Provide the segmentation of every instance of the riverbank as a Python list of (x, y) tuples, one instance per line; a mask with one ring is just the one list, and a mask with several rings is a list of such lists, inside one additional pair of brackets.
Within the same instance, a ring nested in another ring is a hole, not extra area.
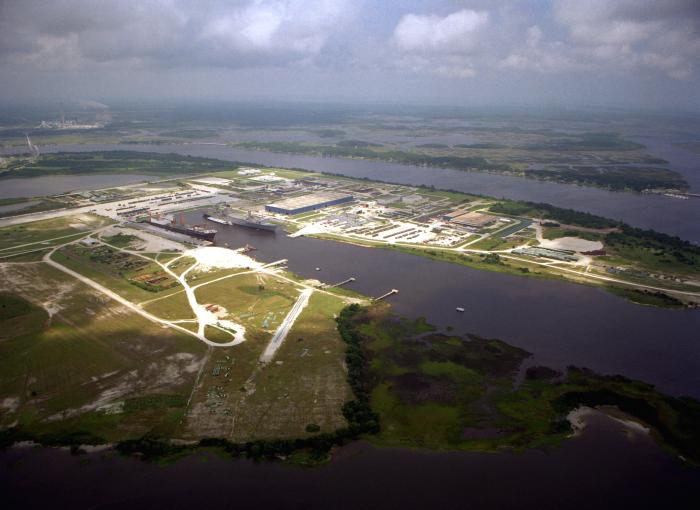
[[(636, 227), (649, 228), (674, 235), (698, 243), (700, 238), (700, 218), (694, 200), (683, 200), (652, 194), (625, 194), (578, 186), (531, 180), (492, 174), (462, 172), (455, 170), (436, 168), (426, 173), (424, 168), (382, 162), (278, 154), (235, 149), (221, 144), (93, 144), (85, 143), (41, 147), (44, 153), (107, 151), (139, 151), (159, 153), (173, 153), (274, 167), (296, 168), (300, 169), (401, 184), (449, 189), (461, 192), (551, 204), (621, 220)], [(5, 149), (4, 154), (10, 154), (17, 151)], [(39, 191), (34, 195), (45, 195), (46, 191)], [(8, 196), (13, 194), (8, 190)]]

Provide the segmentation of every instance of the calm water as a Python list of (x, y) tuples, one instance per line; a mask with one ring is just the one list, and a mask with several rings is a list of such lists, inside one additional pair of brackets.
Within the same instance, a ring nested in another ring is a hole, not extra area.
[[(104, 454), (74, 457), (63, 451), (47, 449), (13, 450), (0, 454), (0, 486), (6, 508), (192, 508), (204, 505), (225, 508), (248, 506), (280, 508), (436, 507), (451, 508), (654, 508), (671, 503), (674, 508), (697, 508), (700, 473), (686, 469), (642, 434), (623, 435), (619, 425), (598, 415), (583, 435), (549, 451), (529, 451), (521, 455), (445, 453), (374, 449), (362, 443), (345, 447), (330, 465), (311, 470), (194, 455), (166, 468)], [(274, 235), (236, 227), (220, 227), (216, 243), (237, 247), (247, 243), (259, 248), (253, 255), (264, 262), (288, 257), (291, 271), (332, 283), (354, 276), (358, 279), (350, 288), (374, 297), (394, 287), (401, 291), (391, 299), (397, 313), (410, 317), (424, 314), (431, 323), (504, 340), (533, 352), (537, 362), (556, 367), (577, 364), (604, 373), (619, 373), (656, 384), (663, 392), (700, 396), (700, 311), (672, 311), (637, 306), (599, 290), (563, 282), (539, 280), (489, 273), (390, 251), (383, 251), (312, 239), (289, 239), (281, 232)], [(497, 176), (369, 162), (261, 153), (211, 146), (128, 146), (123, 149), (187, 154), (372, 177), (410, 184), (425, 184), (492, 195), (549, 202), (601, 214), (700, 241), (699, 201), (626, 194)], [(58, 190), (39, 186), (23, 195), (15, 193), (24, 184), (0, 180), (0, 197), (38, 195)], [(55, 150), (113, 150), (115, 146), (57, 146)], [(99, 183), (85, 187), (85, 176), (75, 176), (80, 182), (73, 190), (122, 184), (127, 181)], [(190, 221), (201, 222), (200, 213), (191, 213)], [(455, 313), (455, 306), (464, 306), (466, 313)]]
[[(381, 162), (281, 154), (241, 150), (218, 145), (195, 144), (179, 145), (137, 145), (67, 144), (40, 148), (44, 152), (119, 150), (146, 151), (162, 153), (172, 153), (215, 158), (225, 160), (337, 173), (353, 177), (364, 177), (412, 185), (434, 185), (435, 187), (508, 198), (544, 202), (623, 220), (633, 225), (673, 234), (700, 244), (700, 199), (680, 200), (662, 196), (611, 192), (600, 189), (537, 181), (507, 176), (433, 168), (424, 168)], [(692, 154), (674, 147), (674, 154)]]
[(108, 454), (93, 454), (74, 457), (64, 451), (47, 449), (16, 449), (0, 454), (0, 483), (4, 508), (98, 508), (102, 509), (165, 508), (171, 509), (214, 508), (230, 509), (251, 508), (319, 509), (394, 508), (472, 508), (485, 509), (530, 508), (546, 509), (635, 508), (697, 508), (700, 472), (687, 469), (660, 449), (643, 433), (624, 434), (619, 424), (601, 415), (593, 416), (582, 435), (548, 451), (531, 450), (521, 454), (436, 453), (404, 450), (376, 449), (360, 442), (343, 448), (329, 465), (312, 469), (301, 469), (275, 464), (226, 459), (204, 454), (189, 457), (169, 466), (159, 466)]
[[(595, 288), (570, 283), (492, 273), (388, 250), (375, 249), (309, 238), (289, 238), (281, 230), (274, 234), (233, 226), (222, 226), (207, 221), (207, 225), (219, 229), (215, 243), (236, 248), (249, 243), (258, 249), (251, 254), (256, 258), (268, 262), (287, 257), (290, 270), (307, 278), (316, 278), (328, 283), (336, 283), (353, 276), (358, 280), (347, 287), (370, 296), (378, 296), (393, 288), (399, 289), (399, 294), (389, 298), (397, 313), (410, 317), (423, 315), (433, 324), (454, 327), (458, 333), (468, 332), (501, 339), (534, 353), (538, 362), (561, 369), (571, 364), (591, 368), (602, 373), (621, 374), (653, 383), (667, 393), (700, 396), (700, 310), (670, 310), (639, 306)], [(202, 223), (201, 213), (189, 213), (188, 222)], [(465, 314), (456, 312), (457, 305), (466, 308)]]

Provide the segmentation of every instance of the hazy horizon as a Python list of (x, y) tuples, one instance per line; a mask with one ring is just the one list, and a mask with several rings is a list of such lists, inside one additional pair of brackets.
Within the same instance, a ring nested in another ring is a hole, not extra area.
[(0, 82), (4, 104), (47, 100), (148, 101), (305, 102), (363, 104), (405, 104), (474, 107), (496, 106), (570, 108), (612, 106), (627, 108), (693, 110), (700, 108), (700, 4), (692, 0), (674, 0), (663, 2), (625, 0), (578, 2), (572, 0), (530, 1), (409, 1), (391, 3), (375, 1), (211, 0), (195, 3), (172, 0), (133, 2), (71, 0), (14, 2), (0, 1)]

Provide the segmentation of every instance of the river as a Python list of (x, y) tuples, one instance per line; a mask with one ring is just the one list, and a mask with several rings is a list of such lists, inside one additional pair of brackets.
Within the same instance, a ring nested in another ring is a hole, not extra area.
[[(436, 168), (416, 167), (385, 162), (284, 154), (245, 150), (214, 144), (193, 144), (140, 145), (124, 144), (66, 144), (41, 147), (42, 152), (130, 150), (163, 153), (173, 153), (266, 165), (336, 173), (353, 177), (368, 178), (412, 185), (423, 185), (506, 198), (550, 203), (557, 206), (571, 208), (621, 220), (638, 227), (649, 228), (675, 235), (700, 244), (700, 199), (681, 200), (664, 196), (614, 192), (589, 187), (532, 180), (510, 176)], [(5, 196), (31, 196), (26, 194), (12, 195), (12, 191), (4, 191)], [(22, 149), (6, 148), (2, 150), (7, 154)], [(3, 189), (7, 188), (7, 181), (1, 181)], [(675, 147), (675, 151), (689, 152)]]
[[(14, 449), (0, 454), (0, 483), (5, 507), (26, 509), (53, 506), (76, 508), (191, 508), (196, 506), (314, 508), (402, 507), (489, 508), (535, 507), (544, 509), (613, 507), (654, 508), (671, 503), (674, 508), (696, 508), (700, 476), (657, 447), (646, 434), (627, 430), (601, 414), (595, 414), (583, 434), (557, 448), (514, 454), (445, 453), (374, 448), (361, 442), (344, 447), (329, 465), (314, 469), (300, 469), (277, 464), (225, 459), (208, 454), (193, 455), (165, 467), (107, 454), (76, 456), (54, 449)], [(217, 244), (238, 247), (249, 243), (258, 249), (251, 254), (262, 261), (289, 258), (289, 269), (305, 277), (335, 283), (354, 275), (358, 280), (349, 287), (372, 297), (396, 287), (401, 293), (390, 298), (396, 312), (407, 317), (422, 315), (438, 326), (500, 339), (534, 352), (536, 362), (560, 368), (572, 363), (604, 373), (619, 373), (656, 384), (663, 392), (700, 396), (700, 313), (696, 310), (665, 310), (638, 306), (594, 288), (564, 282), (490, 273), (401, 253), (306, 238), (289, 238), (282, 232), (273, 234), (236, 227), (218, 226)], [(439, 169), (420, 169), (374, 162), (299, 157), (232, 150), (223, 146), (118, 146), (123, 149), (174, 152), (275, 165), (302, 167), (398, 181), (418, 180), (444, 187), (504, 196), (508, 193), (534, 193), (526, 198), (575, 207), (589, 192), (595, 198), (590, 207), (605, 207), (605, 201), (612, 201), (624, 216), (594, 211), (644, 226), (656, 216), (647, 210), (654, 204), (661, 204), (656, 212), (668, 226), (676, 213), (680, 219), (675, 232), (698, 241), (699, 226), (691, 221), (700, 202), (628, 194)], [(556, 189), (567, 190), (575, 203), (545, 198)], [(64, 150), (107, 150), (115, 146), (60, 146)], [(187, 221), (201, 223), (201, 212), (191, 212)], [(466, 313), (455, 313), (455, 306), (464, 306)], [(637, 207), (623, 212), (625, 202)], [(507, 183), (502, 191), (498, 191), (497, 182)], [(466, 189), (480, 184), (484, 189)]]
[(700, 472), (686, 468), (654, 444), (647, 434), (623, 427), (599, 412), (588, 418), (588, 426), (581, 436), (565, 442), (561, 447), (544, 450), (530, 450), (520, 454), (447, 453), (374, 448), (364, 443), (355, 443), (341, 449), (328, 465), (311, 469), (302, 469), (275, 463), (257, 463), (240, 459), (228, 459), (205, 453), (190, 456), (170, 465), (163, 466), (103, 453), (72, 456), (66, 450), (18, 448), (0, 454), (0, 489), (3, 495), (3, 507), (27, 510), (35, 508), (98, 508), (103, 509), (166, 508), (170, 509), (215, 508), (351, 509), (362, 508), (477, 508), (481, 510), (512, 508), (535, 508), (546, 510), (605, 508), (657, 509), (669, 506), (675, 509), (697, 508), (697, 488), (700, 481)]
[[(347, 287), (369, 296), (378, 296), (395, 287), (400, 293), (389, 298), (397, 314), (409, 317), (425, 316), (429, 322), (442, 327), (451, 326), (458, 332), (498, 338), (534, 353), (536, 362), (559, 368), (572, 364), (587, 367), (605, 374), (620, 374), (649, 382), (670, 394), (700, 396), (700, 311), (663, 309), (640, 306), (596, 288), (562, 281), (524, 277), (488, 272), (399, 252), (309, 238), (289, 238), (280, 230), (274, 234), (235, 226), (223, 226), (207, 221), (207, 226), (217, 228), (216, 244), (236, 248), (249, 244), (258, 249), (250, 254), (265, 262), (288, 258), (290, 270), (306, 278), (316, 278), (332, 284), (354, 276), (357, 280)], [(189, 223), (202, 223), (201, 212), (192, 212), (185, 215)], [(466, 308), (464, 313), (455, 312), (458, 306)]]

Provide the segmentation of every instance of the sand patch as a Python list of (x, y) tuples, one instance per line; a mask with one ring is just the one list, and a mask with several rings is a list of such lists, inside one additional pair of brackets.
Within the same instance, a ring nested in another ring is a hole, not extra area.
[(194, 258), (199, 266), (198, 269), (205, 271), (213, 269), (229, 269), (244, 268), (248, 269), (259, 268), (262, 264), (247, 256), (237, 251), (220, 247), (202, 247), (186, 251), (184, 255)]
[(540, 246), (547, 248), (565, 250), (569, 250), (577, 252), (585, 252), (599, 250), (603, 249), (603, 244), (598, 241), (591, 241), (576, 237), (563, 237), (552, 240), (544, 239), (540, 240)]
[(6, 412), (14, 413), (18, 409), (20, 402), (20, 397), (7, 397), (0, 401), (0, 409)]

